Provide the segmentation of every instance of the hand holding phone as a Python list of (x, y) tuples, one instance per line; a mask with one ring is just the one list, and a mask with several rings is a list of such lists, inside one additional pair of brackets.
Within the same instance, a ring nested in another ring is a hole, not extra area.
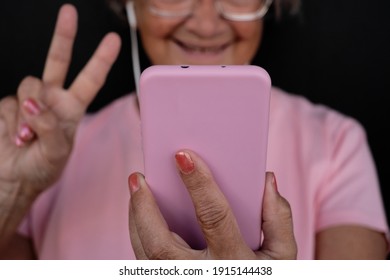
[(145, 170), (145, 177), (171, 230), (177, 233), (193, 248), (202, 249), (205, 245), (203, 235), (198, 225), (191, 200), (175, 166), (174, 156), (178, 150), (189, 149), (197, 153), (208, 165), (215, 179), (228, 201), (236, 218), (242, 235), (249, 247), (257, 250), (260, 244), (261, 231), (260, 226), (265, 170), (268, 129), (269, 99), (271, 83), (268, 74), (259, 66), (153, 66), (147, 69), (141, 74), (140, 89), (140, 104)]

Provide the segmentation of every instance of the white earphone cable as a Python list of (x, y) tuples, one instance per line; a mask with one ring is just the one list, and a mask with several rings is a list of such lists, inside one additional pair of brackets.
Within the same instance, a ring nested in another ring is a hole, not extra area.
[(139, 52), (138, 47), (137, 28), (137, 24), (133, 1), (128, 1), (126, 4), (126, 8), (127, 16), (130, 27), (131, 50), (132, 54), (133, 75), (135, 84), (136, 93), (138, 96), (139, 92), (140, 69)]

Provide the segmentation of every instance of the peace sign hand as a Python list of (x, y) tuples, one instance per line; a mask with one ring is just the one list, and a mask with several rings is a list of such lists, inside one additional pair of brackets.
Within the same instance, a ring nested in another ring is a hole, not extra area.
[(70, 63), (73, 45), (77, 29), (77, 12), (73, 6), (66, 4), (60, 10), (46, 62), (42, 79), (30, 77), (25, 78), (19, 86), (16, 97), (6, 97), (0, 103), (0, 192), (9, 193), (11, 189), (18, 189), (18, 194), (24, 196), (36, 195), (44, 190), (59, 177), (71, 152), (77, 127), (88, 106), (104, 83), (108, 73), (119, 52), (120, 46), (119, 36), (113, 33), (108, 34), (104, 37), (93, 55), (82, 71), (78, 75), (68, 89), (64, 89), (64, 84)]

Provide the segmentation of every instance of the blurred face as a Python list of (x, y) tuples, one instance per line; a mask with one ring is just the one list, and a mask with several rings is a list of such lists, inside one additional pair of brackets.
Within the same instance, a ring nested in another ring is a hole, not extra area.
[(199, 0), (195, 8), (192, 16), (185, 18), (166, 18), (155, 15), (149, 11), (148, 0), (135, 0), (135, 9), (137, 17), (137, 24), (143, 44), (145, 50), (153, 64), (244, 64), (249, 63), (255, 54), (260, 43), (263, 28), (263, 24), (262, 20), (243, 22), (228, 21), (220, 16), (216, 10), (214, 4), (214, 0)]

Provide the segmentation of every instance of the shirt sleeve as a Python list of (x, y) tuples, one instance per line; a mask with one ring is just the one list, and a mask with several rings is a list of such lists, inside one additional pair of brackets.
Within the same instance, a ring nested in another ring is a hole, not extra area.
[(341, 119), (336, 114), (331, 116), (327, 119), (329, 130), (326, 137), (329, 144), (327, 148), (329, 163), (329, 168), (317, 197), (319, 204), (317, 215), (317, 231), (333, 226), (344, 224), (358, 225), (370, 228), (385, 233), (389, 237), (388, 232), (389, 232), (382, 199), (377, 175), (374, 162), (367, 142), (365, 133), (361, 125), (352, 119)]

